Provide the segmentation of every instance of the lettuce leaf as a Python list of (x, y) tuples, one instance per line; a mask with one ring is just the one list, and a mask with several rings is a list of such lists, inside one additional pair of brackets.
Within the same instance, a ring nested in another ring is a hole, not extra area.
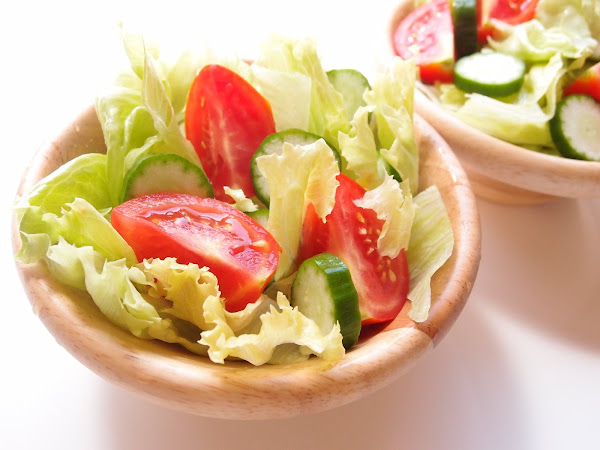
[(414, 96), (416, 69), (413, 61), (404, 61), (396, 56), (389, 67), (375, 79), (372, 90), (365, 92), (366, 103), (373, 108), (377, 126), (377, 138), (379, 143), (381, 156), (388, 163), (398, 172), (403, 180), (409, 180), (411, 192), (416, 195), (418, 187), (418, 170), (419, 158), (413, 126)]
[[(279, 292), (277, 296), (277, 305), (271, 305), (269, 311), (260, 316), (261, 325), (259, 333), (236, 335), (229, 325), (223, 308), (216, 297), (209, 297), (205, 303), (205, 316), (207, 321), (214, 324), (214, 328), (208, 331), (202, 332), (200, 343), (208, 346), (208, 355), (213, 362), (223, 363), (225, 358), (232, 357), (240, 358), (256, 365), (268, 363), (293, 362), (305, 360), (313, 353), (323, 359), (324, 367), (331, 367), (343, 358), (345, 352), (342, 343), (342, 337), (338, 324), (326, 335), (322, 334), (316, 323), (300, 313), (296, 308), (292, 308), (284, 294)], [(285, 347), (285, 351), (279, 353), (275, 351), (281, 346)]]
[(18, 260), (25, 262), (35, 262), (43, 258), (50, 245), (56, 244), (61, 236), (69, 242), (81, 246), (89, 245), (110, 260), (125, 259), (131, 263), (137, 262), (134, 252), (114, 229), (106, 218), (111, 202), (107, 194), (106, 165), (106, 154), (85, 154), (70, 161), (40, 181), (25, 195), (17, 201), (14, 208), (18, 223), (22, 244), (17, 256)]
[(287, 277), (297, 269), (297, 258), (302, 231), (302, 223), (307, 202), (314, 204), (317, 214), (323, 219), (332, 211), (335, 200), (335, 192), (338, 185), (336, 178), (339, 173), (339, 167), (328, 145), (322, 138), (312, 144), (303, 146), (285, 143), (280, 154), (263, 155), (257, 159), (258, 168), (266, 178), (271, 192), (270, 201), (270, 211), (267, 228), (279, 244), (282, 250), (278, 267), (274, 276), (275, 281)]
[(234, 204), (232, 206), (239, 210), (243, 212), (253, 212), (258, 210), (258, 207), (251, 199), (247, 198), (243, 190), (241, 189), (233, 189), (228, 186), (224, 186), (225, 195), (226, 194), (234, 200)]
[(416, 211), (406, 255), (409, 266), (410, 279), (408, 284), (411, 288), (407, 298), (413, 303), (407, 316), (416, 322), (424, 322), (427, 318), (431, 303), (431, 277), (451, 256), (454, 245), (454, 237), (451, 223), (439, 191), (436, 186), (431, 186), (414, 197)]
[(293, 128), (308, 130), (311, 111), (311, 91), (312, 85), (311, 78), (303, 73), (278, 71), (263, 67), (258, 64), (251, 65), (252, 75), (249, 81), (267, 100), (271, 107), (277, 131)]
[(260, 66), (286, 73), (297, 73), (305, 75), (310, 78), (311, 84), (309, 121), (307, 130), (322, 137), (327, 141), (338, 147), (338, 132), (348, 133), (350, 127), (342, 96), (331, 84), (325, 71), (322, 66), (317, 50), (315, 41), (311, 39), (305, 39), (297, 40), (274, 35), (261, 46), (261, 54), (257, 59), (256, 64)]
[(352, 128), (348, 134), (340, 132), (338, 137), (340, 153), (345, 163), (343, 172), (347, 174), (367, 190), (375, 188), (381, 184), (385, 178), (386, 172), (377, 150), (374, 136), (369, 123), (369, 110), (365, 107), (359, 107), (355, 113), (351, 124)]
[(136, 285), (146, 283), (146, 276), (138, 267), (129, 267), (124, 259), (108, 261), (90, 246), (80, 247), (67, 243), (64, 239), (60, 238), (58, 243), (49, 248), (45, 260), (51, 273), (61, 282), (80, 289), (85, 289), (103, 314), (113, 323), (138, 337), (146, 339), (158, 339), (166, 342), (179, 344), (195, 353), (206, 354), (206, 348), (195, 341), (186, 338), (177, 328), (171, 319), (161, 317), (156, 309), (143, 294), (138, 291)]
[(132, 73), (126, 73), (118, 77), (112, 90), (96, 100), (96, 110), (103, 132), (107, 148), (107, 177), (111, 180), (108, 189), (113, 206), (120, 203), (123, 181), (127, 172), (139, 158), (156, 153), (173, 153), (183, 157), (200, 167), (200, 161), (190, 142), (186, 139), (181, 130), (177, 115), (172, 105), (165, 85), (169, 76), (184, 74), (184, 79), (176, 88), (178, 107), (182, 107), (181, 90), (191, 82), (190, 77), (193, 70), (189, 67), (176, 67), (174, 72), (169, 72), (161, 65), (155, 63), (152, 54), (147, 48), (141, 37), (131, 34), (125, 34), (123, 38), (126, 51), (130, 61)]

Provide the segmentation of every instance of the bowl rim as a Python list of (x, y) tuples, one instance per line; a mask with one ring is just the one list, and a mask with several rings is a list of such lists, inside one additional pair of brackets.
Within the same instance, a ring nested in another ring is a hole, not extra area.
[[(501, 140), (467, 124), (448, 112), (417, 88), (415, 92), (415, 110), (433, 126), (451, 146), (470, 176), (482, 176), (496, 181), (505, 189), (510, 189), (511, 185), (528, 191), (537, 192), (554, 197), (591, 198), (600, 196), (600, 162), (579, 160), (535, 151)], [(412, 9), (413, 0), (398, 0), (389, 11), (384, 45), (387, 55), (395, 55), (393, 38), (395, 30), (407, 11)], [(489, 151), (491, 147), (495, 148), (493, 152)], [(466, 141), (463, 136), (469, 137)]]
[[(327, 370), (322, 370), (321, 361), (313, 358), (305, 362), (278, 366), (267, 365), (256, 367), (244, 362), (230, 361), (220, 365), (173, 345), (138, 338), (106, 320), (84, 292), (62, 285), (52, 277), (43, 263), (27, 264), (16, 262), (18, 272), (34, 312), (58, 342), (78, 360), (101, 377), (123, 388), (164, 406), (202, 416), (241, 419), (263, 419), (287, 417), (326, 410), (351, 402), (397, 379), (423, 355), (432, 349), (453, 325), (468, 299), (476, 277), (481, 256), (481, 233), (476, 201), (465, 173), (453, 153), (437, 132), (420, 117), (415, 116), (415, 128), (431, 150), (434, 170), (443, 160), (447, 165), (443, 173), (452, 183), (440, 189), (443, 196), (454, 199), (450, 209), (455, 236), (455, 251), (438, 276), (448, 278), (435, 294), (431, 320), (421, 324), (407, 323), (402, 320), (388, 324), (384, 329), (349, 351), (341, 362)], [(83, 112), (54, 139), (37, 152), (22, 177), (18, 192), (22, 193), (46, 174), (53, 157), (61, 156), (56, 164), (66, 163), (63, 148), (79, 142), (79, 153), (86, 153), (102, 135), (93, 105)], [(14, 215), (12, 238), (15, 254), (20, 246), (20, 237)]]

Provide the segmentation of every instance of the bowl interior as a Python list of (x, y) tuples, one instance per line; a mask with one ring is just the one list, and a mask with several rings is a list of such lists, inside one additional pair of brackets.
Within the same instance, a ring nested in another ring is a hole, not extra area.
[[(600, 162), (581, 161), (545, 154), (520, 147), (490, 136), (468, 125), (447, 112), (437, 103), (417, 89), (415, 96), (415, 110), (440, 133), (456, 154), (467, 173), (477, 196), (500, 203), (515, 204), (536, 204), (559, 198), (590, 198), (600, 196)], [(398, 0), (389, 14), (385, 43), (388, 55), (394, 55), (393, 34), (400, 22), (414, 7), (414, 0)]]
[[(432, 279), (432, 306), (429, 320), (418, 325), (407, 318), (408, 307), (396, 319), (371, 336), (362, 339), (339, 364), (328, 370), (323, 370), (317, 358), (295, 364), (256, 367), (244, 362), (227, 362), (223, 365), (214, 364), (206, 358), (194, 355), (177, 346), (138, 338), (112, 324), (102, 315), (86, 293), (61, 285), (51, 277), (43, 264), (17, 264), (22, 281), (34, 312), (63, 347), (90, 369), (110, 382), (168, 407), (204, 416), (241, 419), (260, 419), (286, 417), (325, 410), (353, 401), (396, 379), (445, 335), (464, 306), (476, 276), (480, 258), (480, 239), (479, 218), (473, 193), (463, 170), (448, 146), (426, 122), (416, 116), (415, 121), (421, 160), (421, 189), (437, 183), (447, 207), (455, 235), (455, 248), (452, 256)], [(103, 137), (94, 109), (90, 107), (78, 117), (48, 145), (40, 149), (23, 176), (18, 193), (24, 193), (39, 180), (61, 165), (82, 153), (105, 152)], [(21, 242), (15, 225), (13, 231), (13, 245), (16, 252)]]

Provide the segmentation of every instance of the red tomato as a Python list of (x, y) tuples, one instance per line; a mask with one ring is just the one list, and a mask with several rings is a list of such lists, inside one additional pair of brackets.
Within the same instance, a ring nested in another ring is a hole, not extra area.
[(600, 103), (600, 63), (596, 63), (581, 74), (565, 89), (564, 96), (576, 94), (585, 94), (595, 98)]
[(482, 43), (487, 43), (487, 37), (492, 35), (494, 31), (494, 27), (490, 22), (491, 19), (496, 19), (511, 25), (515, 25), (534, 19), (537, 4), (539, 0), (477, 0), (478, 24), (478, 41)]
[(188, 97), (185, 116), (185, 127), (186, 135), (193, 145), (200, 158), (203, 168), (213, 187), (215, 198), (226, 201), (230, 200), (224, 193), (223, 186), (243, 189), (248, 197), (255, 195), (250, 174), (250, 162), (253, 155), (265, 137), (275, 132), (275, 125), (270, 105), (250, 84), (234, 72), (220, 65), (206, 65), (199, 73), (192, 84)]
[(363, 324), (382, 322), (391, 320), (397, 316), (406, 301), (409, 277), (406, 256), (404, 250), (394, 259), (380, 255), (377, 249), (377, 240), (384, 222), (378, 218), (374, 210), (357, 207), (353, 201), (364, 196), (365, 190), (355, 181), (341, 173), (337, 178), (340, 184), (336, 192), (336, 202), (332, 212), (326, 218), (326, 224), (319, 218), (312, 204), (308, 205), (305, 215), (300, 253), (301, 261), (320, 253), (328, 252), (337, 256), (348, 266), (353, 281), (358, 293)]
[(192, 263), (208, 267), (217, 278), (228, 311), (238, 311), (258, 298), (277, 267), (279, 259), (279, 246), (273, 237), (262, 227), (246, 215), (221, 201), (184, 194), (167, 194), (162, 193), (148, 195), (130, 200), (114, 208), (111, 214), (112, 225), (134, 250), (138, 259), (175, 257), (182, 264)]
[(446, 82), (453, 82), (454, 43), (452, 19), (448, 0), (435, 0), (414, 10), (404, 18), (394, 33), (393, 40), (395, 51), (398, 55), (405, 59), (415, 58), (415, 63), (419, 69), (420, 77), (423, 82), (432, 84), (437, 81)]

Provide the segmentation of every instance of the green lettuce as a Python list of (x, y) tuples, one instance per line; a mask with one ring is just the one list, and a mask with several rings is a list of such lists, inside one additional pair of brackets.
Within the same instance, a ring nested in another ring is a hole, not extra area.
[(412, 194), (417, 194), (419, 156), (413, 127), (414, 93), (416, 71), (414, 61), (404, 61), (396, 56), (389, 67), (375, 79), (372, 90), (365, 92), (365, 99), (368, 105), (375, 109), (373, 113), (376, 119), (377, 135), (382, 158), (393, 167), (403, 180), (408, 180)]
[(170, 343), (176, 343), (195, 353), (206, 354), (206, 348), (193, 339), (189, 339), (175, 325), (173, 320), (161, 317), (154, 305), (149, 301), (149, 297), (140, 292), (137, 285), (145, 285), (147, 277), (138, 267), (128, 265), (124, 259), (109, 261), (90, 246), (78, 247), (68, 243), (61, 237), (58, 243), (50, 247), (44, 259), (52, 275), (65, 284), (87, 291), (93, 301), (102, 313), (113, 323), (140, 338), (161, 340)]
[[(237, 335), (230, 327), (226, 318), (224, 310), (217, 299), (213, 297), (206, 300), (205, 318), (214, 324), (214, 329), (202, 333), (200, 343), (208, 346), (208, 354), (212, 361), (222, 363), (229, 357), (237, 357), (256, 365), (268, 363), (293, 362), (305, 360), (313, 353), (323, 359), (323, 363), (325, 367), (333, 366), (343, 358), (344, 351), (340, 329), (337, 323), (328, 334), (323, 335), (315, 322), (300, 313), (296, 308), (292, 308), (284, 294), (279, 292), (276, 299), (277, 305), (271, 305), (269, 311), (260, 316), (261, 326), (259, 333)], [(277, 348), (285, 347), (283, 352), (276, 352)]]
[(452, 255), (454, 240), (452, 226), (439, 191), (436, 186), (431, 186), (414, 197), (416, 211), (406, 254), (409, 267), (410, 278), (409, 282), (410, 290), (408, 297), (412, 304), (408, 317), (417, 322), (424, 322), (427, 318), (431, 303), (431, 277)]
[(110, 208), (106, 175), (106, 155), (98, 154), (85, 154), (68, 162), (36, 184), (31, 191), (16, 201), (14, 208), (19, 227), (22, 244), (16, 258), (24, 262), (35, 262), (42, 259), (50, 246), (57, 243), (60, 237), (79, 246), (92, 246), (109, 260), (125, 259), (132, 263), (137, 261), (131, 248), (112, 227), (106, 217)]
[(338, 132), (348, 133), (350, 127), (345, 108), (342, 94), (337, 91), (330, 82), (326, 72), (321, 65), (321, 61), (317, 52), (316, 43), (310, 39), (295, 40), (274, 35), (261, 46), (261, 54), (257, 59), (256, 64), (260, 66), (286, 73), (297, 73), (302, 74), (310, 78), (311, 85), (310, 102), (310, 111), (307, 131), (311, 132), (323, 137), (327, 141), (338, 147)]
[(385, 178), (386, 172), (381, 159), (377, 150), (373, 132), (369, 123), (369, 110), (365, 107), (359, 107), (355, 113), (351, 124), (352, 128), (348, 134), (341, 132), (339, 134), (339, 148), (342, 158), (345, 163), (343, 172), (353, 178), (363, 187), (368, 190), (373, 189), (380, 185)]
[(311, 78), (303, 73), (293, 72), (286, 72), (270, 69), (254, 63), (251, 67), (252, 74), (248, 81), (267, 99), (271, 107), (277, 131), (294, 128), (308, 131), (311, 112), (311, 89), (312, 85)]
[[(107, 177), (111, 180), (108, 190), (113, 206), (120, 203), (124, 178), (127, 172), (139, 159), (151, 154), (160, 153), (171, 153), (179, 155), (200, 167), (200, 161), (191, 143), (186, 139), (181, 130), (177, 112), (173, 109), (167, 88), (169, 78), (174, 86), (175, 99), (178, 107), (183, 108), (182, 90), (189, 89), (194, 71), (189, 61), (183, 59), (170, 71), (161, 64), (156, 64), (157, 50), (149, 51), (141, 37), (131, 34), (124, 34), (123, 38), (125, 47), (131, 66), (131, 72), (125, 72), (116, 79), (114, 87), (107, 93), (99, 97), (96, 102), (96, 110), (102, 128), (107, 149)], [(178, 75), (184, 80), (177, 83), (172, 80)], [(193, 58), (189, 58), (193, 63), (198, 62)]]

